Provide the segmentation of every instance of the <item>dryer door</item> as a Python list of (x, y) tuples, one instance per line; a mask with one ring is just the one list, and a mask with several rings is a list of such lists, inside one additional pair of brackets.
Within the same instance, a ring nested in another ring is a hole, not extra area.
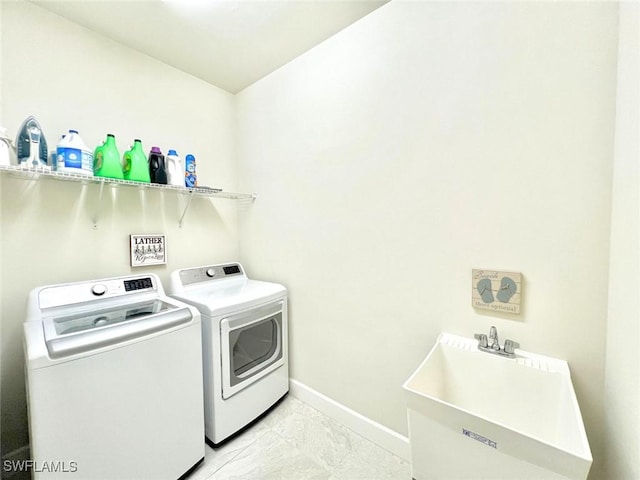
[(283, 300), (275, 303), (260, 307), (221, 319), (222, 393), (223, 398), (227, 399), (284, 364), (283, 351)]

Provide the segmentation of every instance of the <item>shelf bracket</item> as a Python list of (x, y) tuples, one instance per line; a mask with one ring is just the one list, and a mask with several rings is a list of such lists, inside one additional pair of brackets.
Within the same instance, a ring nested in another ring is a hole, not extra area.
[(99, 229), (98, 228), (98, 219), (100, 211), (100, 206), (102, 205), (102, 201), (105, 183), (106, 182), (100, 182), (100, 186), (99, 191), (97, 204), (94, 213), (92, 217), (93, 226), (91, 227), (95, 230)]
[(178, 223), (179, 228), (182, 228), (183, 224), (183, 221), (192, 201), (192, 200), (194, 196), (193, 191), (190, 191), (188, 196), (188, 200), (181, 216)]

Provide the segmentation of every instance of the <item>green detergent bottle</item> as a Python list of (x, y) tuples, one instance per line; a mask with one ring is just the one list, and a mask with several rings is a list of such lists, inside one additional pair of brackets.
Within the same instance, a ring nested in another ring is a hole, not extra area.
[(135, 139), (133, 145), (130, 150), (126, 151), (123, 157), (123, 162), (124, 178), (127, 180), (150, 183), (150, 177), (148, 161), (143, 149), (140, 139)]
[(119, 179), (124, 179), (122, 168), (120, 161), (120, 156), (116, 144), (114, 134), (107, 134), (107, 137), (104, 143), (96, 148), (94, 154), (94, 176), (98, 176)]

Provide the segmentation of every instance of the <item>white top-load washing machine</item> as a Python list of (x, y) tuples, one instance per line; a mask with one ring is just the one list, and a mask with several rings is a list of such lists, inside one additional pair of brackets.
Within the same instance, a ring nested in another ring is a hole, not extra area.
[(205, 415), (205, 434), (208, 443), (215, 447), (261, 416), (286, 395), (289, 389), (288, 362), (287, 289), (279, 284), (248, 279), (240, 263), (230, 263), (177, 270), (172, 273), (170, 292), (171, 296), (197, 307), (202, 314)]
[(197, 309), (166, 296), (157, 275), (145, 274), (36, 288), (29, 296), (28, 313), (24, 328), (29, 421), (33, 478), (106, 479), (177, 479), (196, 467), (204, 458), (204, 437), (200, 315)]

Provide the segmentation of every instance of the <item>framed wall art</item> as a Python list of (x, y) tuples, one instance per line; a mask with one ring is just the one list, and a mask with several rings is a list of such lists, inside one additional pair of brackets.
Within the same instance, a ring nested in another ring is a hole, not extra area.
[(131, 266), (134, 267), (158, 265), (167, 263), (166, 244), (166, 235), (132, 235), (130, 237), (130, 244)]

